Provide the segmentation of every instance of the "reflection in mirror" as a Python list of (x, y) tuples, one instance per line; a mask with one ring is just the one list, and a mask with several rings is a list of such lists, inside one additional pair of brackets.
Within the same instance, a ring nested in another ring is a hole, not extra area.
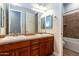
[(0, 28), (2, 24), (2, 8), (0, 6)]
[(41, 18), (41, 28), (44, 29), (45, 29), (45, 17)]
[(50, 16), (46, 16), (46, 21), (45, 26), (46, 24), (46, 29), (52, 29), (52, 24), (53, 26), (52, 22), (53, 24), (52, 16), (48, 15)]
[(3, 26), (4, 22), (3, 19), (4, 21), (3, 16), (3, 10), (1, 6), (0, 7), (0, 27), (3, 27), (4, 25)]
[(35, 16), (36, 12), (33, 11), (33, 10), (19, 6), (14, 5), (10, 4), (8, 6), (8, 13), (9, 11), (8, 16), (8, 35), (17, 35), (21, 34), (19, 35), (28, 34), (35, 33)]
[(10, 10), (9, 13), (9, 34), (18, 33), (18, 34), (21, 33), (21, 25), (20, 27), (21, 21), (20, 23), (21, 19), (20, 16), (21, 18), (21, 12), (12, 10)]
[(53, 20), (51, 15), (47, 16), (46, 15), (46, 19), (45, 17), (41, 18), (41, 28), (44, 29), (52, 29), (53, 25)]

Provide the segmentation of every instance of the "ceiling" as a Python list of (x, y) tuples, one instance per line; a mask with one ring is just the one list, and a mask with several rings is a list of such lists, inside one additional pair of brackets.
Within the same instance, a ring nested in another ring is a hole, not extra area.
[(52, 8), (53, 4), (51, 3), (17, 3), (22, 7), (30, 9), (35, 8), (40, 10), (43, 11), (45, 11), (39, 7), (37, 8), (38, 7), (33, 7), (36, 6), (36, 4), (40, 6), (42, 6), (42, 8), (46, 8), (46, 10), (50, 10)]
[(19, 3), (20, 5), (26, 8), (32, 8), (33, 6), (33, 5), (37, 4), (41, 6), (45, 7), (49, 9), (52, 7), (52, 3)]
[(53, 3), (12, 3), (13, 5), (17, 5), (22, 7), (27, 8), (36, 12), (37, 14), (37, 12), (41, 12), (42, 13), (48, 11), (46, 10), (51, 10), (53, 7)]

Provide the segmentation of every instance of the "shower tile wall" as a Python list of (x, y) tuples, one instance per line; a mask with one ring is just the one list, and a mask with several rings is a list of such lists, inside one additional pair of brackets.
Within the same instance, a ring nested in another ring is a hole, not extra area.
[(76, 13), (69, 14), (64, 16), (64, 28), (63, 26), (64, 29), (63, 34), (64, 32), (64, 37), (79, 38), (79, 12), (74, 12)]

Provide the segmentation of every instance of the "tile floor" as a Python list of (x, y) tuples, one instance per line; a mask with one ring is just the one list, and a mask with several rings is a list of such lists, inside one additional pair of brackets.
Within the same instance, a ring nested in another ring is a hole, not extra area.
[(63, 51), (63, 55), (66, 56), (79, 56), (79, 53), (77, 53), (73, 51), (66, 48), (64, 48)]

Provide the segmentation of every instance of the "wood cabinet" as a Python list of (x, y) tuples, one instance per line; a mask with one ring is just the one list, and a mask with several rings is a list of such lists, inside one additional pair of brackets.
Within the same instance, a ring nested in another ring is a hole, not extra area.
[(32, 50), (31, 52), (31, 56), (39, 56), (40, 54), (39, 53), (39, 49), (35, 49), (37, 50)]
[(31, 40), (31, 56), (39, 56), (40, 54), (40, 53), (39, 50), (40, 52), (39, 42), (40, 44), (39, 39), (34, 39), (36, 40)]
[(52, 38), (46, 38), (41, 40), (39, 41), (41, 41), (40, 46), (40, 54), (41, 56), (48, 55), (52, 54), (54, 49), (53, 50), (54, 45), (53, 47), (54, 43), (53, 45), (54, 42), (53, 39), (55, 38), (50, 39)]
[[(49, 39), (48, 45), (49, 47), (49, 54), (52, 54), (54, 50), (54, 40)], [(53, 39), (54, 39), (54, 38), (53, 37)]]
[[(10, 44), (0, 45), (0, 55), (3, 56), (26, 56), (30, 55), (30, 41), (23, 41), (21, 42), (12, 43)], [(28, 48), (28, 46), (29, 46), (29, 47)]]
[(17, 49), (16, 52), (16, 56), (30, 56), (30, 47), (22, 47), (24, 48)]
[(44, 56), (45, 55), (45, 51), (46, 47), (45, 49), (45, 44), (40, 44), (40, 56)]
[(0, 56), (46, 56), (52, 54), (54, 49), (54, 37), (45, 37), (47, 38), (43, 38), (28, 40), (19, 42), (13, 43), (8, 44), (0, 45)]

